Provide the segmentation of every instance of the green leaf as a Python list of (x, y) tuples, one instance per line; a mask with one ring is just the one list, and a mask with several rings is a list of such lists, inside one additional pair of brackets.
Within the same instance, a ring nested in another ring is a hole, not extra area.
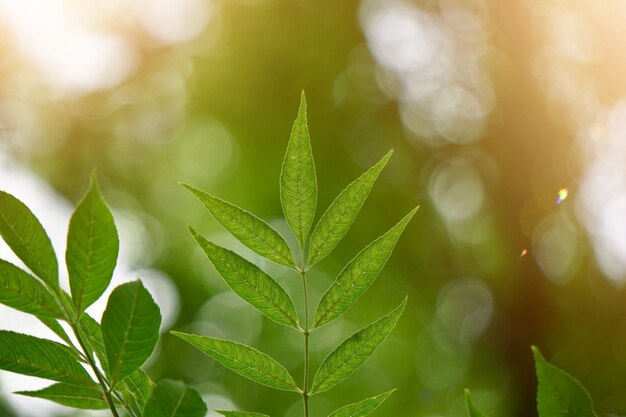
[(254, 412), (238, 411), (237, 411), (216, 410), (214, 411), (226, 417), (270, 417), (264, 414)]
[(158, 383), (155, 388), (151, 397), (146, 405), (144, 415), (148, 417), (204, 417), (207, 412), (207, 408), (198, 392), (191, 388), (179, 382), (168, 380), (163, 380)]
[(281, 202), (287, 222), (297, 238), (301, 249), (303, 249), (314, 219), (317, 200), (317, 184), (315, 168), (307, 123), (306, 102), (304, 92), (302, 92), (300, 106), (297, 117), (294, 123), (284, 159), (280, 177), (280, 192)]
[(334, 320), (346, 312), (370, 286), (376, 278), (389, 258), (400, 236), (408, 223), (414, 215), (418, 208), (415, 208), (391, 229), (369, 245), (353, 258), (343, 269), (327, 292), (322, 296), (315, 315), (313, 328), (317, 328)]
[(92, 380), (78, 361), (77, 356), (70, 348), (59, 343), (9, 331), (0, 331), (0, 369), (21, 374), (73, 384), (91, 384)]
[(486, 414), (482, 413), (476, 406), (471, 397), (471, 393), (467, 388), (465, 391), (465, 396), (466, 408), (468, 413), (468, 417), (487, 417)]
[(16, 266), (3, 260), (0, 260), (0, 303), (20, 311), (32, 314), (38, 317), (53, 318), (63, 318), (63, 315), (55, 300), (46, 287), (29, 274)]
[(585, 389), (578, 381), (562, 370), (546, 362), (542, 355), (536, 347), (532, 347), (535, 362), (538, 381), (537, 402), (539, 417), (596, 417), (590, 396)]
[(94, 174), (89, 189), (77, 206), (70, 219), (67, 242), (66, 259), (72, 296), (74, 304), (78, 313), (82, 312), (101, 296), (110, 283), (117, 259), (119, 248), (119, 243), (117, 231), (112, 214), (100, 195), (99, 187)]
[(118, 286), (110, 295), (107, 306), (102, 318), (102, 334), (112, 386), (134, 372), (146, 361), (153, 351), (158, 341), (161, 318), (160, 310), (140, 281), (134, 281)]
[(217, 221), (245, 245), (252, 250), (261, 255), (277, 263), (292, 268), (295, 266), (292, 254), (288, 245), (281, 235), (265, 222), (251, 213), (220, 199), (188, 185), (184, 184), (182, 185), (192, 192), (206, 207)]
[(0, 235), (12, 250), (32, 272), (52, 288), (58, 288), (58, 265), (55, 253), (49, 238), (39, 221), (25, 204), (10, 194), (0, 191)]
[(281, 390), (292, 391), (299, 391), (299, 390), (292, 377), (284, 367), (267, 355), (253, 348), (236, 342), (214, 338), (183, 333), (182, 332), (170, 332), (186, 341), (207, 355), (233, 371), (257, 383)]
[(371, 413), (395, 391), (395, 389), (364, 400), (359, 402), (347, 405), (333, 412), (329, 417), (363, 417), (368, 415)]
[(387, 163), (393, 152), (391, 149), (381, 160), (345, 188), (331, 204), (319, 221), (312, 234), (307, 268), (311, 267), (332, 252), (332, 251), (343, 238), (355, 220), (370, 192), (378, 176)]
[(139, 369), (123, 380), (118, 386), (118, 388), (127, 406), (138, 416), (144, 415), (144, 409), (153, 392), (155, 385), (145, 373), (145, 372)]
[(283, 288), (272, 278), (255, 265), (233, 252), (216, 245), (202, 237), (194, 229), (190, 228), (192, 234), (199, 245), (204, 251), (224, 280), (237, 294), (252, 305), (269, 318), (278, 323), (295, 328), (299, 328), (297, 313), (292, 300)]
[(81, 409), (90, 410), (99, 410), (109, 408), (103, 394), (102, 390), (97, 384), (92, 384), (88, 386), (66, 384), (64, 383), (58, 383), (41, 390), (35, 391), (21, 391), (15, 393), (21, 395), (49, 400), (65, 406)]
[(395, 326), (405, 307), (407, 301), (406, 297), (400, 305), (387, 315), (359, 331), (346, 340), (327, 356), (316, 373), (312, 386), (311, 395), (318, 393), (324, 392), (345, 379), (358, 369), (374, 352), (379, 347)]

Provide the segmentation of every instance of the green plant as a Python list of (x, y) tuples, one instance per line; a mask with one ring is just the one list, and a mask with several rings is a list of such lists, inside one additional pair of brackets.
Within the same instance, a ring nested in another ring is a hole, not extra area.
[[(309, 398), (330, 389), (356, 371), (382, 343), (395, 326), (405, 307), (406, 299), (388, 314), (348, 338), (326, 357), (310, 382), (309, 339), (313, 331), (335, 320), (349, 309), (373, 282), (388, 259), (402, 232), (417, 210), (413, 210), (396, 225), (357, 254), (344, 268), (320, 301), (312, 322), (309, 317), (309, 298), (307, 292), (307, 272), (316, 264), (331, 253), (344, 236), (357, 216), (375, 181), (391, 156), (391, 150), (377, 163), (344, 189), (321, 217), (311, 234), (317, 202), (317, 182), (308, 129), (305, 98), (303, 92), (297, 117), (294, 123), (280, 175), (280, 197), (286, 221), (298, 241), (299, 263), (295, 262), (290, 248), (282, 236), (265, 222), (247, 211), (188, 185), (184, 185), (203, 203), (217, 221), (245, 245), (257, 253), (276, 263), (292, 269), (301, 277), (304, 302), (303, 322), (299, 319), (295, 306), (287, 292), (271, 277), (258, 267), (237, 254), (208, 241), (192, 228), (191, 233), (217, 270), (232, 290), (271, 320), (299, 331), (303, 337), (304, 371), (303, 385), (299, 387), (287, 369), (267, 355), (253, 348), (233, 341), (177, 332), (173, 333), (223, 365), (253, 381), (276, 389), (296, 392), (301, 395), (305, 417), (310, 415)], [(390, 391), (341, 408), (332, 413), (332, 417), (367, 416), (390, 395)], [(229, 411), (221, 411), (226, 416), (263, 416), (256, 413)]]
[[(574, 378), (562, 370), (547, 362), (536, 347), (532, 347), (538, 383), (537, 394), (537, 406), (539, 417), (596, 417), (590, 396), (583, 386)], [(466, 407), (469, 417), (487, 417), (484, 413), (478, 410), (471, 397), (469, 390), (465, 390)]]
[[(158, 306), (139, 280), (120, 285), (112, 291), (100, 324), (84, 311), (101, 297), (110, 283), (117, 260), (119, 243), (113, 216), (102, 198), (94, 175), (89, 189), (72, 214), (68, 230), (66, 260), (71, 296), (60, 287), (57, 258), (46, 232), (36, 217), (19, 199), (0, 190), (0, 235), (32, 274), (4, 260), (0, 260), (0, 303), (35, 316), (66, 343), (61, 343), (9, 331), (0, 331), (0, 369), (56, 381), (53, 385), (38, 391), (25, 391), (17, 394), (50, 400), (66, 406), (83, 409), (109, 409), (115, 417), (123, 410), (131, 417), (149, 416), (154, 417), (203, 417), (207, 409), (198, 393), (178, 382), (164, 380), (156, 386), (140, 368), (152, 353), (158, 341), (161, 316)], [(91, 369), (96, 381), (87, 373), (86, 366)]]

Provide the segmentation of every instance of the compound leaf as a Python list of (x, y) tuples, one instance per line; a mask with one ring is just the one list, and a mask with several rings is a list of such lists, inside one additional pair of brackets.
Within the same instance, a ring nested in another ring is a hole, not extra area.
[(145, 407), (145, 411), (143, 415), (151, 417), (205, 417), (208, 408), (197, 391), (179, 382), (170, 380), (162, 380), (155, 387), (152, 394)]
[(38, 317), (55, 319), (56, 318), (63, 318), (63, 314), (55, 300), (48, 290), (42, 283), (20, 268), (4, 260), (0, 260), (0, 303), (20, 311), (32, 314)]
[(50, 240), (40, 222), (25, 204), (10, 194), (0, 191), (0, 235), (12, 250), (32, 272), (52, 288), (58, 288), (58, 262)]
[(305, 243), (314, 219), (317, 200), (317, 181), (307, 122), (306, 103), (304, 92), (302, 92), (300, 105), (297, 117), (294, 123), (284, 159), (280, 177), (280, 196), (284, 214), (287, 222), (297, 238), (300, 248), (304, 248)]
[(546, 362), (542, 355), (536, 347), (532, 347), (535, 363), (538, 381), (537, 402), (539, 417), (596, 417), (590, 396), (585, 389), (578, 381), (562, 370)]
[(344, 314), (370, 286), (384, 266), (391, 254), (400, 236), (408, 223), (414, 215), (418, 208), (415, 208), (391, 229), (369, 245), (358, 254), (344, 268), (326, 293), (322, 296), (315, 315), (313, 328), (319, 327), (330, 322)]
[(487, 417), (486, 414), (482, 413), (476, 406), (471, 396), (470, 390), (466, 389), (465, 392), (465, 398), (466, 408), (468, 413), (468, 417)]
[(329, 417), (364, 417), (370, 414), (383, 402), (396, 390), (394, 389), (370, 398), (368, 398), (359, 402), (347, 405), (333, 412)]
[(90, 188), (76, 207), (70, 219), (67, 242), (66, 259), (73, 302), (78, 313), (82, 312), (101, 296), (110, 283), (117, 259), (119, 248), (119, 241), (117, 231), (112, 214), (100, 195), (99, 187), (94, 174), (91, 181)]
[(211, 195), (188, 185), (184, 184), (182, 185), (192, 192), (206, 207), (217, 221), (245, 245), (252, 250), (261, 255), (277, 263), (293, 268), (294, 262), (290, 248), (282, 236), (264, 221), (252, 214), (236, 206)]
[(296, 310), (292, 300), (286, 292), (277, 282), (255, 265), (233, 252), (214, 244), (203, 237), (194, 230), (190, 229), (192, 234), (199, 245), (204, 251), (224, 280), (237, 294), (252, 305), (269, 318), (278, 323), (295, 328), (299, 328)]
[(108, 367), (112, 387), (120, 381), (135, 371), (146, 361), (153, 351), (158, 341), (161, 318), (160, 311), (149, 292), (145, 288), (140, 281), (134, 281), (118, 286), (110, 295), (107, 306), (102, 318), (102, 336), (108, 363)]
[(338, 383), (344, 380), (359, 368), (374, 352), (379, 347), (395, 326), (405, 307), (407, 298), (396, 308), (392, 312), (354, 334), (346, 340), (327, 356), (316, 373), (312, 386), (311, 395), (325, 391), (331, 388)]
[(237, 411), (216, 410), (214, 411), (226, 417), (270, 417), (264, 414), (254, 412), (238, 411)]
[(62, 383), (58, 383), (37, 391), (21, 391), (15, 393), (21, 395), (49, 400), (65, 406), (81, 409), (92, 410), (99, 410), (109, 408), (103, 394), (102, 390), (97, 384), (92, 384), (87, 386), (81, 385), (74, 385)]
[(175, 335), (186, 341), (199, 350), (233, 371), (257, 383), (281, 390), (292, 391), (299, 391), (292, 377), (284, 367), (267, 355), (251, 347), (236, 342), (220, 339), (177, 332), (171, 332)]
[(393, 153), (392, 149), (376, 164), (345, 188), (332, 203), (320, 219), (312, 234), (308, 259), (308, 269), (331, 253), (347, 232), (359, 213), (373, 186), (380, 173)]
[(0, 330), (0, 369), (21, 374), (72, 384), (92, 384), (92, 380), (78, 361), (77, 355), (68, 347), (59, 343), (9, 331)]

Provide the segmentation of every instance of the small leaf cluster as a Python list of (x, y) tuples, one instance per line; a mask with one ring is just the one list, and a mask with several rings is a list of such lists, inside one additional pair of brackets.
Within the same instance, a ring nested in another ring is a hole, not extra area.
[[(587, 391), (577, 380), (564, 371), (547, 362), (536, 347), (532, 347), (538, 383), (537, 394), (537, 408), (539, 417), (598, 417), (593, 409), (592, 401)], [(465, 390), (466, 407), (469, 417), (488, 417), (483, 412), (479, 411), (471, 397), (469, 390)]]
[[(0, 191), (0, 236), (29, 270), (24, 269), (0, 259), (0, 303), (34, 316), (57, 335), (63, 343), (0, 329), (0, 369), (7, 371), (56, 381), (42, 390), (19, 392), (18, 394), (52, 401), (70, 407), (82, 409), (109, 409), (114, 417), (123, 412), (132, 417), (203, 417), (206, 413), (206, 406), (196, 391), (178, 382), (165, 380), (156, 385), (140, 367), (149, 358), (158, 342), (161, 313), (151, 295), (139, 280), (120, 285), (111, 293), (100, 323), (86, 312), (87, 308), (101, 297), (111, 282), (119, 251), (119, 239), (113, 216), (103, 199), (94, 174), (88, 190), (73, 212), (69, 225), (65, 258), (68, 274), (70, 293), (62, 289), (59, 283), (58, 260), (50, 240), (40, 222), (26, 205), (11, 194)], [(95, 379), (87, 372), (88, 367)]]
[[(311, 379), (309, 375), (308, 342), (312, 332), (342, 316), (371, 285), (389, 258), (400, 236), (417, 209), (412, 210), (393, 227), (358, 253), (341, 271), (319, 302), (313, 318), (309, 324), (306, 272), (331, 253), (344, 237), (357, 217), (376, 180), (392, 155), (392, 151), (345, 188), (330, 205), (313, 228), (317, 203), (317, 181), (308, 128), (306, 99), (302, 93), (299, 111), (291, 132), (280, 176), (280, 199), (286, 221), (298, 243), (298, 263), (285, 239), (266, 222), (248, 211), (189, 185), (184, 185), (208, 210), (215, 220), (246, 246), (258, 254), (297, 273), (303, 279), (304, 319), (300, 318), (290, 296), (274, 278), (257, 266), (231, 250), (221, 247), (205, 238), (191, 227), (192, 236), (224, 280), (234, 292), (271, 320), (300, 332), (304, 338), (304, 380), (302, 385), (297, 384), (289, 371), (276, 360), (254, 348), (234, 341), (178, 332), (172, 333), (231, 370), (255, 382), (275, 389), (295, 392), (302, 396), (305, 417), (309, 416), (309, 398), (332, 388), (360, 368), (383, 342), (397, 323), (406, 305), (406, 299), (389, 313), (346, 339), (325, 358)], [(331, 417), (366, 417), (391, 394), (392, 390), (387, 392), (341, 408), (332, 413)], [(257, 413), (234, 411), (219, 411), (226, 416), (264, 416)]]

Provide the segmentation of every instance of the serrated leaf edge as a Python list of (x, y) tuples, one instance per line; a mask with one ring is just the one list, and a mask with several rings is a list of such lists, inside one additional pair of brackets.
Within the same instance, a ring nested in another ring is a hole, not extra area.
[[(231, 369), (234, 372), (243, 377), (261, 385), (269, 386), (269, 387), (280, 390), (296, 392), (300, 393), (302, 392), (293, 379), (292, 375), (289, 372), (284, 366), (270, 356), (250, 346), (231, 340), (199, 335), (192, 334), (176, 331), (170, 331), (171, 334), (178, 337), (191, 345), (206, 355), (211, 357), (191, 343), (187, 338), (187, 336), (199, 337), (233, 344), (243, 348), (252, 350), (257, 352), (257, 353), (273, 362), (285, 371), (292, 381), (278, 381), (282, 383), (289, 383), (286, 385), (292, 385), (291, 389), (282, 388), (278, 388), (261, 383), (245, 375), (243, 375)], [(219, 354), (223, 357), (227, 355)], [(228, 369), (231, 368), (224, 366)]]
[[(419, 208), (421, 206), (417, 206), (390, 229), (382, 235), (369, 244), (350, 260), (337, 276), (337, 277), (333, 283), (322, 296), (316, 310), (311, 331), (323, 326), (331, 322), (340, 317), (348, 311), (349, 307), (336, 317), (328, 321), (324, 321), (325, 317), (327, 317), (332, 308), (336, 306), (338, 302), (334, 303), (328, 311), (322, 315), (318, 315), (321, 303), (330, 292), (337, 281), (352, 265), (363, 253), (394, 231), (399, 227), (398, 234), (398, 241), (404, 230)], [(377, 277), (375, 277), (370, 283), (371, 286)], [(397, 239), (393, 246), (397, 245)], [(385, 265), (382, 265), (381, 272)]]
[[(318, 221), (311, 235), (311, 247), (313, 243), (320, 227), (335, 205), (350, 189), (354, 185), (360, 182), (365, 176), (374, 171), (378, 171), (374, 177), (371, 185), (367, 191), (365, 186), (359, 189), (359, 193), (366, 190), (367, 192), (362, 204), (364, 203), (370, 193), (372, 188), (380, 174), (393, 154), (393, 149), (391, 149), (374, 165), (364, 172), (357, 178), (347, 185), (331, 203)], [(329, 253), (319, 257), (320, 248), (309, 247), (309, 252), (306, 269), (307, 270), (319, 262), (332, 252), (332, 248)], [(335, 244), (335, 246), (342, 240), (345, 235), (344, 233)], [(356, 217), (350, 221), (350, 227), (357, 216)], [(345, 211), (340, 214), (345, 215)]]
[[(364, 332), (368, 329), (393, 316), (398, 315), (392, 327), (390, 328), (388, 333), (374, 349), (366, 360), (358, 367), (351, 372), (353, 373), (366, 362), (384, 342), (391, 332), (393, 331), (405, 308), (408, 300), (408, 296), (404, 298), (404, 299), (400, 305), (399, 305), (390, 312), (367, 326), (359, 330), (346, 339), (331, 352), (326, 357), (322, 362), (315, 374), (313, 381), (312, 388), (310, 392), (310, 396), (329, 390), (332, 386), (321, 391), (317, 390), (320, 384), (326, 380), (328, 377), (321, 381), (317, 381), (317, 376), (328, 359), (346, 343), (359, 333)], [(344, 380), (342, 380), (337, 382), (338, 383)]]
[[(278, 251), (274, 251), (275, 254), (285, 262), (278, 262), (256, 251), (243, 242), (241, 242), (252, 250), (265, 258), (277, 263), (295, 270), (296, 267), (291, 250), (282, 235), (262, 219), (255, 215), (249, 211), (242, 208), (220, 198), (184, 183), (179, 184), (188, 190), (205, 206), (212, 216), (222, 227), (226, 228), (213, 214), (212, 209), (208, 208), (204, 202), (200, 198), (199, 193), (202, 195), (215, 200), (239, 210), (245, 214), (250, 216), (262, 223), (269, 229), (273, 231), (282, 241), (287, 249), (289, 257), (285, 258), (282, 253)], [(249, 232), (253, 232), (251, 230), (246, 228)], [(242, 227), (246, 227), (243, 224)]]

